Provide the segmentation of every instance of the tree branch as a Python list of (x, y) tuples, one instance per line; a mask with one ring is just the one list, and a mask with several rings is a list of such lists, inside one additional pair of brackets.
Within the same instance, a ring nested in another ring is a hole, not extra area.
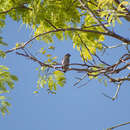
[(108, 32), (108, 36), (111, 36), (118, 39), (119, 40), (120, 40), (126, 43), (130, 44), (130, 39), (128, 43), (127, 39), (123, 39), (125, 38), (111, 31), (105, 27), (103, 23), (99, 20), (92, 10), (86, 5), (84, 4), (82, 0), (79, 0), (79, 1), (83, 8), (89, 11), (90, 15), (94, 18), (96, 22), (100, 24), (103, 29), (107, 32)]
[(13, 7), (5, 11), (1, 11), (0, 14), (5, 14), (13, 10), (14, 9), (18, 9), (19, 8), (32, 10), (33, 9), (25, 6), (23, 5), (25, 4), (22, 4), (16, 7)]
[(130, 44), (130, 40), (124, 38), (114, 33), (109, 33), (96, 31), (94, 30), (88, 30), (84, 29), (86, 30), (79, 28), (67, 28), (65, 29), (57, 29), (46, 32), (40, 34), (35, 36), (31, 39), (19, 47), (18, 47), (5, 51), (5, 53), (9, 53), (14, 51), (17, 50), (24, 48), (24, 47), (32, 41), (36, 39), (38, 37), (51, 33), (58, 32), (63, 31), (61, 32), (70, 31), (74, 31), (87, 32), (99, 34), (101, 34), (113, 37), (118, 39), (119, 40), (120, 40), (126, 43)]
[(111, 130), (119, 127), (122, 126), (129, 124), (130, 124), (130, 122), (125, 122), (127, 123), (119, 124), (110, 128), (107, 128), (107, 130)]

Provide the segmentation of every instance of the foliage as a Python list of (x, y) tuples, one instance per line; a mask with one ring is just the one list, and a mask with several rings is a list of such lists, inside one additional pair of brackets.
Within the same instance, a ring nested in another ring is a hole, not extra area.
[[(57, 89), (58, 85), (62, 87), (63, 87), (66, 81), (66, 80), (65, 76), (63, 72), (57, 70), (53, 72), (51, 72), (48, 68), (42, 67), (41, 68), (39, 71), (39, 80), (37, 82), (37, 89), (39, 90), (41, 88), (46, 88), (44, 87), (48, 86), (48, 90), (47, 88), (48, 93), (55, 94)], [(34, 91), (34, 93), (38, 93), (38, 91)]]
[(5, 100), (9, 99), (5, 96), (3, 95), (10, 93), (10, 89), (11, 91), (14, 87), (14, 81), (16, 81), (19, 79), (14, 75), (10, 74), (10, 72), (8, 72), (8, 68), (2, 65), (0, 65), (0, 110), (2, 114), (2, 115), (6, 115), (4, 114), (9, 112), (8, 111), (7, 107), (11, 106), (11, 104), (7, 101)]
[[(130, 21), (129, 17), (130, 13), (127, 7), (128, 7), (129, 3), (125, 0), (93, 0), (89, 1), (85, 0), (0, 0), (0, 28), (4, 27), (7, 16), (18, 22), (20, 21), (33, 31), (33, 38), (24, 43), (16, 43), (15, 47), (4, 52), (5, 51), (0, 50), (0, 56), (4, 58), (6, 54), (18, 50), (16, 51), (22, 50), (24, 53), (18, 52), (15, 54), (26, 57), (40, 64), (38, 71), (39, 75), (38, 76), (37, 87), (38, 91), (33, 91), (37, 94), (40, 88), (47, 88), (48, 92), (54, 94), (59, 86), (63, 87), (66, 81), (66, 77), (62, 71), (62, 65), (56, 61), (56, 56), (52, 57), (52, 54), (55, 49), (55, 44), (51, 45), (49, 43), (54, 43), (54, 39), (64, 40), (71, 39), (73, 43), (73, 47), (78, 50), (83, 61), (83, 64), (72, 64), (75, 65), (80, 65), (80, 68), (72, 68), (68, 69), (68, 71), (74, 70), (80, 72), (82, 71), (86, 73), (90, 79), (97, 79), (101, 82), (103, 81), (106, 86), (108, 80), (114, 83), (121, 84), (124, 80), (129, 81), (129, 74), (122, 78), (118, 76), (118, 77), (110, 76), (116, 74), (128, 68), (129, 64), (127, 62), (129, 59), (129, 51), (128, 47), (130, 43), (130, 40), (121, 36), (117, 34), (112, 30), (115, 25), (116, 21), (120, 24), (122, 23), (120, 18), (124, 18), (128, 21)], [(99, 52), (103, 52), (108, 46), (104, 44), (105, 36), (109, 36), (118, 40), (126, 44), (120, 44), (125, 46), (128, 53), (123, 55), (120, 59), (117, 60), (117, 63), (110, 65), (103, 61), (101, 59), (97, 54)], [(41, 48), (40, 51), (41, 54), (46, 57), (46, 60), (41, 62), (39, 59), (31, 55), (27, 49), (28, 45), (34, 40), (40, 40), (45, 42), (48, 44), (48, 48)], [(10, 74), (6, 66), (1, 66), (1, 71), (2, 75), (0, 75), (1, 80), (0, 85), (1, 85), (2, 93), (8, 93), (6, 86), (8, 85), (11, 89), (14, 87), (14, 82), (12, 82), (17, 80), (17, 77)], [(11, 105), (3, 100), (7, 99), (3, 96), (1, 96), (2, 104), (1, 110), (4, 115), (8, 111), (6, 107)], [(0, 37), (0, 44), (3, 45), (8, 45), (2, 41), (2, 37)], [(126, 63), (123, 67), (122, 63), (124, 62)], [(86, 68), (81, 68), (83, 66)], [(80, 81), (83, 79), (81, 77)], [(60, 67), (56, 66), (60, 65)], [(122, 65), (121, 67), (118, 66)]]

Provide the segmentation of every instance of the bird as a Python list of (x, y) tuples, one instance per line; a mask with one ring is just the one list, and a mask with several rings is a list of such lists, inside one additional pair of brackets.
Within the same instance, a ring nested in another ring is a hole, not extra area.
[(70, 61), (70, 56), (72, 56), (68, 53), (66, 54), (65, 54), (62, 60), (62, 68), (64, 73), (68, 70)]

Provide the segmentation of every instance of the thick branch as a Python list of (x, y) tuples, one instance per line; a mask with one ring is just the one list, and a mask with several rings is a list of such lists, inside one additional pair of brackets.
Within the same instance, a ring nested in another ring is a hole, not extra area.
[(116, 34), (115, 32), (109, 31), (107, 35), (115, 38), (119, 40), (124, 42), (125, 43), (130, 44), (130, 40), (125, 38), (120, 35)]

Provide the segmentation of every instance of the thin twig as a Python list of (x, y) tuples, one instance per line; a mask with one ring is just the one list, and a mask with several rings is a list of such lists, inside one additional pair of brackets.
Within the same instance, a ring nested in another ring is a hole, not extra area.
[(112, 100), (112, 97), (104, 93), (102, 93), (104, 96)]
[[(103, 25), (101, 24), (93, 24), (95, 25), (87, 26), (83, 26), (83, 28), (88, 28), (95, 27)], [(107, 23), (103, 23), (104, 26), (105, 25), (109, 23)]]
[[(83, 60), (86, 65), (87, 65), (86, 62), (84, 55), (83, 55), (81, 47), (80, 46), (81, 57), (83, 57)], [(91, 65), (92, 65), (94, 64), (89, 61), (86, 61)]]
[(89, 79), (87, 82), (77, 87), (78, 88), (80, 88), (85, 86), (93, 79)]
[(53, 25), (48, 19), (44, 18), (45, 21), (55, 29), (57, 29), (56, 26)]
[(87, 73), (83, 75), (73, 86), (75, 86), (81, 82), (88, 74)]
[(117, 89), (115, 94), (112, 98), (113, 102), (117, 97), (119, 93), (120, 87), (121, 86), (123, 82), (122, 81), (118, 84)]
[(98, 55), (94, 54), (100, 62), (108, 66), (111, 66), (109, 64), (100, 59), (100, 57)]
[(108, 46), (104, 45), (105, 47), (103, 48), (108, 49), (106, 48), (110, 49), (114, 48), (121, 47), (127, 44), (125, 43), (121, 43), (123, 44), (119, 44), (112, 46)]
[(86, 61), (84, 56), (82, 52), (82, 48), (80, 46), (80, 55), (83, 59), (84, 64), (86, 64)]
[(105, 97), (106, 97), (114, 101), (116, 99), (117, 99), (119, 93), (120, 87), (121, 86), (123, 82), (122, 81), (117, 85), (117, 89), (115, 95), (113, 97), (106, 95), (108, 94), (102, 93)]
[(107, 128), (107, 130), (111, 130), (119, 127), (122, 126), (129, 124), (130, 124), (130, 122), (125, 122), (127, 123), (119, 124), (110, 128)]

